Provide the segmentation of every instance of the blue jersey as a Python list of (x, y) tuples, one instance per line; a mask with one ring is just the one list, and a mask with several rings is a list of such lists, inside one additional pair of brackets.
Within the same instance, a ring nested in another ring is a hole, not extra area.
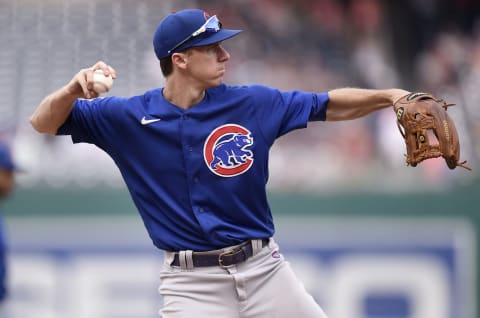
[(221, 248), (241, 243), (247, 239), (272, 237), (274, 233), (274, 226), (266, 192), (269, 151), (275, 139), (292, 130), (306, 127), (309, 120), (326, 120), (327, 93), (316, 94), (297, 91), (285, 92), (262, 86), (228, 86), (223, 84), (207, 91), (203, 100), (186, 111), (164, 100), (162, 89), (151, 90), (142, 95), (129, 98), (107, 97), (90, 100), (78, 99), (68, 119), (59, 129), (58, 134), (70, 134), (74, 143), (85, 142), (94, 144), (109, 154), (119, 168), (130, 193), (154, 245), (163, 250), (175, 251), (187, 249), (201, 251)]

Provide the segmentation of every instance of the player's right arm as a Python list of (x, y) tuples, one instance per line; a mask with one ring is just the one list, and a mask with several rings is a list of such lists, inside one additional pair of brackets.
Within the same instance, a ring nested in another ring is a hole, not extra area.
[(86, 98), (88, 99), (98, 97), (98, 93), (93, 90), (93, 74), (95, 70), (101, 69), (106, 75), (111, 74), (114, 79), (116, 77), (115, 70), (101, 60), (91, 67), (80, 70), (71, 80), (69, 83), (44, 98), (30, 117), (30, 122), (34, 129), (41, 133), (55, 135), (59, 127), (66, 121), (72, 110), (75, 100), (79, 98)]

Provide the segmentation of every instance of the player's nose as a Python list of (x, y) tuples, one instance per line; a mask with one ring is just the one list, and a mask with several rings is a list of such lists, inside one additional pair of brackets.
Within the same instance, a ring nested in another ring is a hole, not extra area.
[(218, 47), (217, 55), (219, 60), (223, 62), (224, 62), (230, 59), (230, 55), (228, 51), (226, 50), (221, 46)]

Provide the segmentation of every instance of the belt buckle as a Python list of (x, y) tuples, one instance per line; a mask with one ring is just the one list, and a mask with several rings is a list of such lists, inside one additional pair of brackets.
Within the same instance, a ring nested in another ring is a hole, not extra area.
[(228, 250), (219, 254), (218, 257), (218, 264), (220, 267), (225, 269), (234, 264), (227, 265), (223, 264), (223, 262), (222, 258), (225, 256), (231, 256), (241, 251), (241, 250), (240, 246), (239, 248), (235, 248), (230, 250)]

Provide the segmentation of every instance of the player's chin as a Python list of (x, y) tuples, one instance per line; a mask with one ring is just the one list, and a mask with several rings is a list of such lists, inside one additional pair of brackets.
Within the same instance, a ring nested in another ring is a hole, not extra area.
[(223, 82), (223, 76), (220, 76), (213, 79), (209, 82), (209, 86), (210, 88), (212, 87), (216, 87), (222, 84)]

